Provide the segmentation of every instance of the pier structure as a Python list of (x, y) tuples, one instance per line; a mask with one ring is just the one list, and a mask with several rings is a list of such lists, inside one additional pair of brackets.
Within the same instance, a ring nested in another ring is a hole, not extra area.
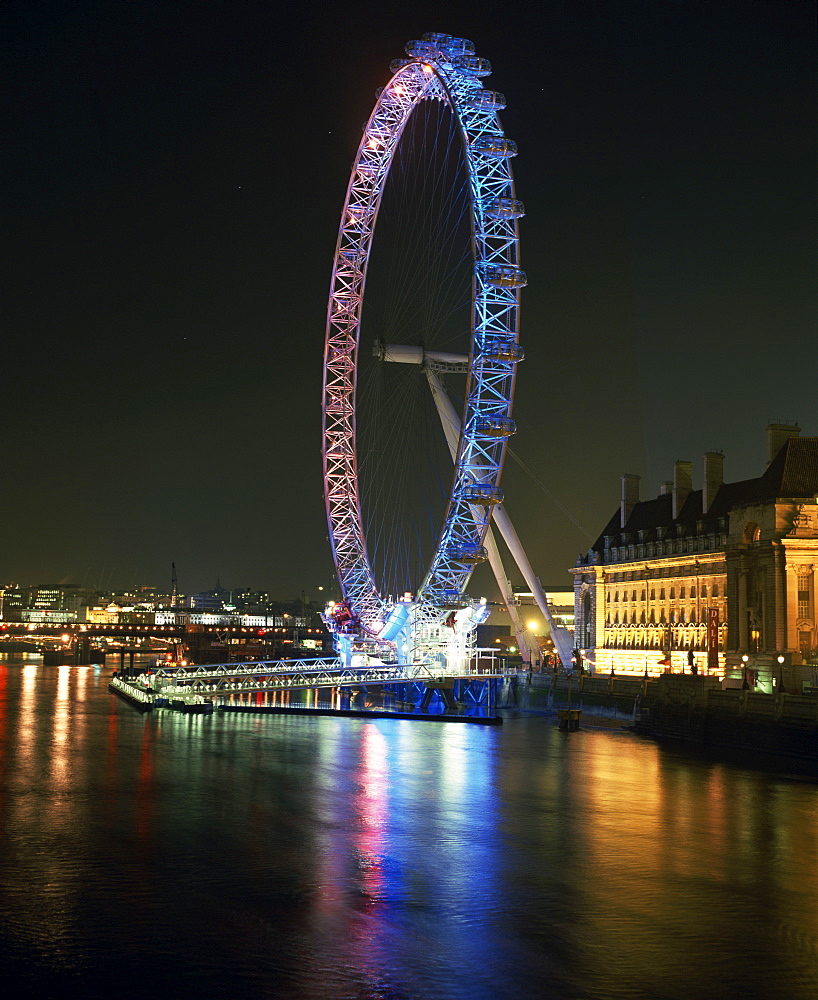
[(492, 651), (488, 650), (455, 675), (438, 661), (403, 664), (375, 664), (345, 665), (339, 657), (330, 658), (199, 665), (188, 665), (160, 662), (146, 672), (136, 675), (130, 670), (111, 679), (111, 689), (142, 711), (157, 707), (191, 711), (193, 706), (218, 703), (218, 707), (226, 707), (238, 697), (250, 696), (243, 705), (244, 710), (270, 710), (271, 704), (264, 696), (277, 692), (323, 689), (338, 689), (344, 714), (369, 714), (364, 707), (354, 708), (353, 697), (372, 690), (389, 691), (396, 703), (411, 710), (400, 715), (414, 715), (416, 707), (424, 718), (437, 703), (445, 713), (493, 713), (503, 692), (516, 678), (516, 671), (509, 671)]

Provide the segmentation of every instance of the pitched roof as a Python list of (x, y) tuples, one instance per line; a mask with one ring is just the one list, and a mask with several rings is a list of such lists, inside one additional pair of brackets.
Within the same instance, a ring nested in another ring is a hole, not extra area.
[[(796, 437), (786, 441), (762, 476), (733, 483), (722, 484), (705, 516), (707, 520), (723, 517), (736, 507), (748, 504), (770, 502), (780, 498), (810, 498), (818, 494), (818, 437)], [(604, 550), (604, 536), (677, 525), (688, 525), (702, 519), (702, 489), (689, 492), (677, 519), (672, 517), (672, 494), (668, 493), (636, 504), (623, 529), (620, 523), (620, 511), (616, 511), (592, 547), (595, 552)]]

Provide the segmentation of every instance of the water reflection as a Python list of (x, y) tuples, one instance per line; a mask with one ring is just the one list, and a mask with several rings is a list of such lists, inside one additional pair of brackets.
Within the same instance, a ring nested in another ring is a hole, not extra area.
[(146, 973), (173, 997), (411, 998), (415, 1000), (497, 1000), (525, 998), (667, 1000), (708, 996), (813, 998), (818, 990), (818, 873), (818, 786), (809, 780), (676, 754), (624, 734), (586, 731), (566, 736), (545, 719), (510, 720), (501, 728), (401, 720), (242, 715), (141, 715), (107, 692), (105, 673), (86, 667), (47, 668), (0, 663), (0, 735), (5, 782), (0, 813), (0, 973), (20, 996), (85, 991), (88, 995), (143, 996)]

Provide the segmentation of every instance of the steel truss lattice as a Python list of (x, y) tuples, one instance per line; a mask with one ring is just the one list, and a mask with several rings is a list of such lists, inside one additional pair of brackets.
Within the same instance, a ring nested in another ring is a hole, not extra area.
[(356, 389), (360, 326), (368, 260), (383, 190), (397, 146), (411, 113), (424, 100), (439, 100), (451, 109), (466, 161), (472, 224), (473, 283), (469, 374), (461, 434), (446, 517), (432, 561), (416, 599), (428, 611), (460, 602), (474, 565), (485, 557), (483, 542), (491, 514), (491, 503), (475, 507), (475, 489), (496, 503), (507, 440), (515, 430), (511, 415), (516, 366), (523, 354), (518, 342), (519, 298), (527, 277), (520, 269), (518, 220), (525, 212), (516, 197), (510, 163), (517, 146), (505, 137), (497, 112), (506, 105), (502, 94), (483, 88), (480, 80), (490, 72), (488, 61), (475, 56), (473, 43), (434, 32), (405, 46), (408, 58), (392, 62), (393, 77), (380, 93), (366, 126), (352, 169), (336, 247), (326, 327), (323, 400), (323, 449), (326, 511), (337, 576), (344, 598), (365, 633), (377, 634), (388, 610), (372, 570), (362, 521), (356, 458)]

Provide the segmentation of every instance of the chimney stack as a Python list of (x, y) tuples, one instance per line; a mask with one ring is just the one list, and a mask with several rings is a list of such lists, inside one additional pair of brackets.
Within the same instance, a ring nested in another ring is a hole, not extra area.
[(679, 460), (675, 462), (672, 504), (672, 516), (674, 520), (677, 519), (686, 500), (692, 488), (692, 463), (688, 461), (683, 461)]
[(639, 501), (639, 488), (640, 476), (632, 474), (623, 474), (621, 482), (622, 484), (620, 514), (620, 525), (623, 530), (634, 507)]
[(724, 457), (723, 453), (719, 451), (710, 451), (704, 454), (704, 472), (702, 496), (702, 511), (703, 515), (708, 513), (715, 499), (717, 492), (724, 481), (723, 477)]
[(767, 464), (770, 464), (787, 441), (800, 435), (801, 427), (796, 423), (794, 424), (782, 422), (768, 424), (766, 430), (767, 434), (768, 452), (768, 459)]

